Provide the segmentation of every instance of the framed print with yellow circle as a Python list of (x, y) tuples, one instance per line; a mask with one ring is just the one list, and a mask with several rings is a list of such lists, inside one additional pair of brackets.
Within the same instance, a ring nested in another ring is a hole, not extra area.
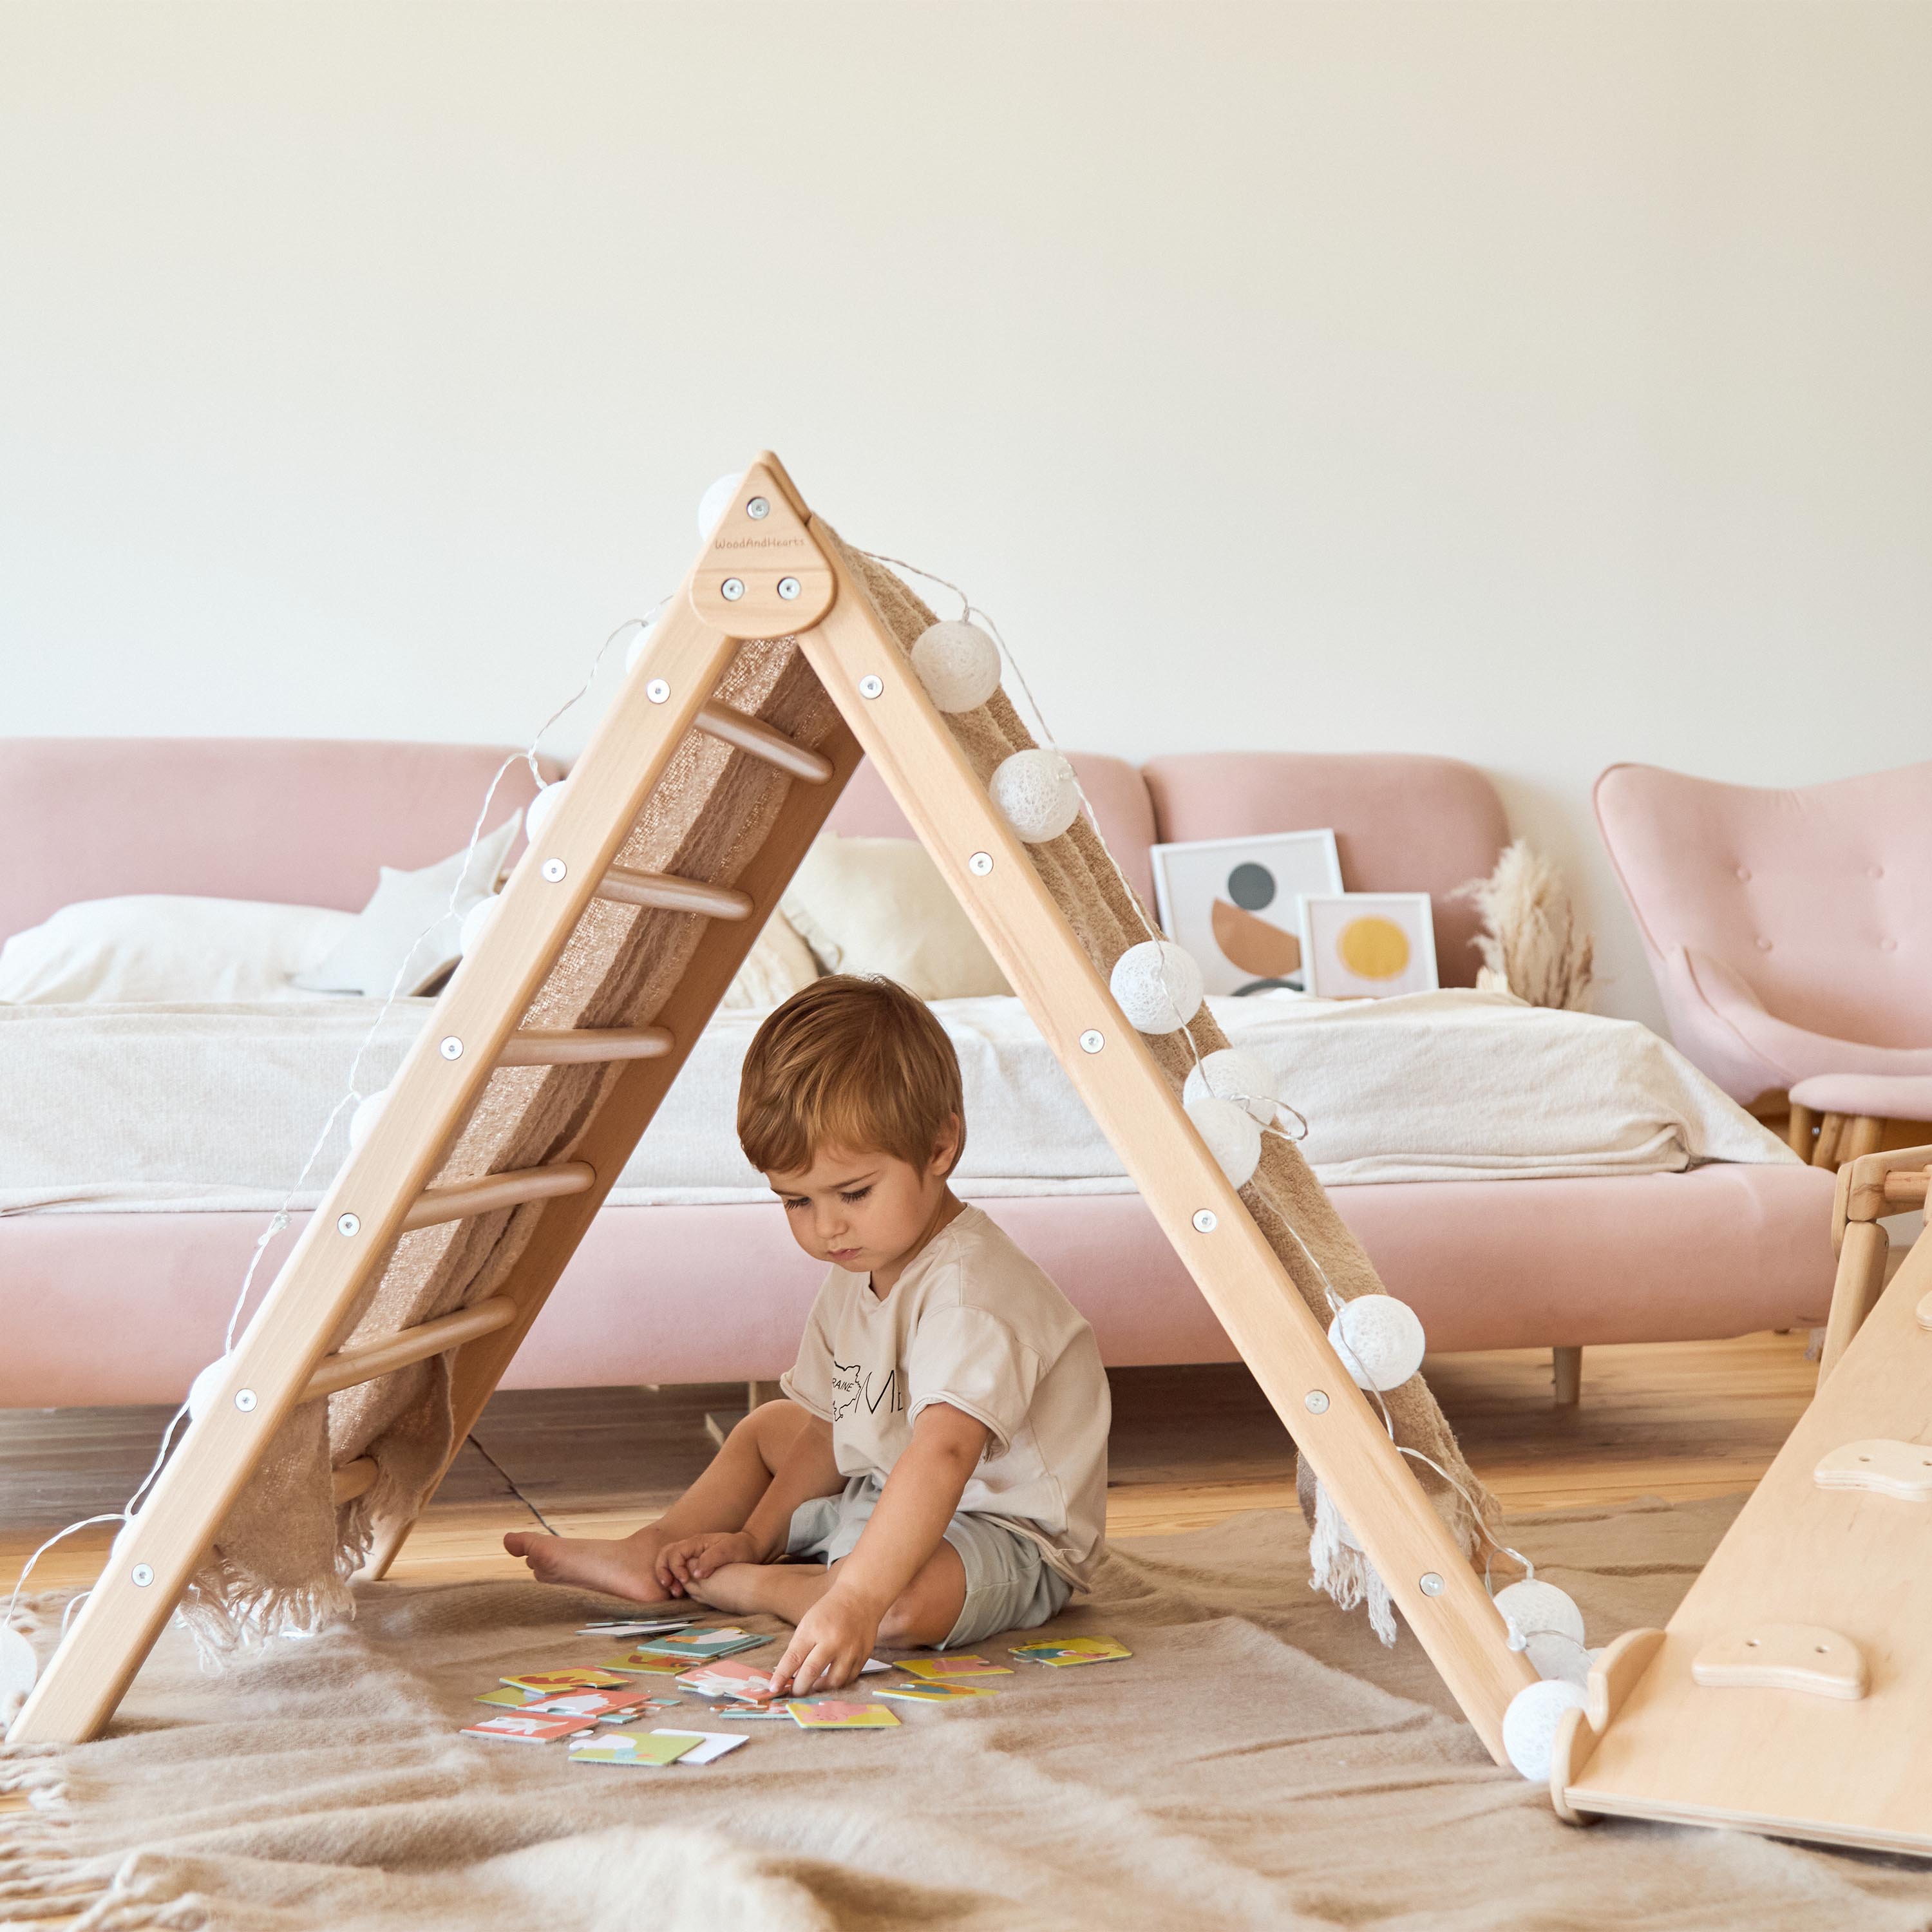
[(1340, 893), (1304, 896), (1301, 901), (1301, 942), (1307, 992), (1329, 998), (1372, 998), (1436, 990), (1438, 985), (1430, 896), (1426, 893)]

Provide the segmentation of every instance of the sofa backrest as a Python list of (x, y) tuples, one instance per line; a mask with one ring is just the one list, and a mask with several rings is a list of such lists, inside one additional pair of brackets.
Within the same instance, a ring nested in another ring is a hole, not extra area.
[(1687, 947), (1727, 964), (1776, 1018), (1814, 1033), (1882, 1047), (1924, 1047), (1932, 1036), (1932, 763), (1798, 788), (1766, 788), (1726, 784), (1638, 764), (1612, 765), (1598, 778), (1594, 796), (1600, 832), (1639, 926), (1667, 1009), (1683, 994), (1672, 962)]
[[(1418, 754), (1208, 752), (1162, 757), (1139, 769), (1105, 755), (1076, 752), (1070, 754), (1108, 844), (1133, 884), (1152, 906), (1150, 844), (1328, 827), (1334, 829), (1345, 887), (1358, 891), (1426, 891), (1432, 896), (1439, 976), (1444, 986), (1472, 985), (1480, 962), (1471, 944), (1480, 922), (1472, 906), (1448, 898), (1458, 886), (1489, 874), (1510, 836), (1501, 800), (1485, 774), (1460, 760)], [(910, 836), (910, 829), (876, 771), (866, 764), (856, 773), (830, 819), (832, 829), (852, 836)]]
[[(222, 739), (0, 738), (0, 824), (8, 827), (8, 856), (0, 868), (0, 940), (76, 901), (143, 892), (232, 898), (360, 910), (376, 887), (379, 867), (420, 868), (464, 848), (491, 778), (512, 748), (365, 740)], [(536, 789), (526, 764), (519, 760), (499, 784), (486, 830), (527, 803)]]

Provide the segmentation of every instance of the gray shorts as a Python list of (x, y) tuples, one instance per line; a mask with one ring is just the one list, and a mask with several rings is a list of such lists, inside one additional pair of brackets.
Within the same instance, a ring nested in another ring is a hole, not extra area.
[[(986, 1518), (963, 1512), (955, 1515), (942, 1534), (962, 1558), (966, 1594), (958, 1618), (939, 1648), (956, 1648), (1001, 1631), (1034, 1628), (1059, 1613), (1070, 1598), (1073, 1586), (1045, 1562), (1038, 1544), (1028, 1537)], [(808, 1499), (794, 1512), (786, 1546), (788, 1555), (830, 1564), (841, 1560), (854, 1548), (879, 1499), (882, 1487), (874, 1476), (851, 1478), (842, 1494)]]

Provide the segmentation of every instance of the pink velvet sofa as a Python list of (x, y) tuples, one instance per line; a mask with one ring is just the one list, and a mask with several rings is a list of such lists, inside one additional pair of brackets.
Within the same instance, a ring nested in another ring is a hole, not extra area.
[[(1437, 1351), (1712, 1338), (1822, 1322), (1832, 1288), (1831, 1177), (1803, 1167), (1712, 1166), (1674, 1176), (1351, 1186), (1334, 1196), (1390, 1288), (1417, 1307)], [(147, 890), (361, 906), (381, 864), (422, 865), (461, 844), (500, 750), (474, 746), (316, 742), (0, 740), (0, 812), (14, 857), (0, 879), (0, 938), (76, 898)], [(1450, 760), (1414, 756), (1200, 754), (1157, 759), (1142, 767), (1091, 755), (1076, 760), (1113, 850), (1145, 891), (1150, 842), (1333, 825), (1352, 888), (1430, 892), (1444, 983), (1472, 983), (1474, 914), (1446, 895), (1490, 868), (1509, 834), (1498, 797), (1479, 771)], [(0, 1219), (0, 1406), (175, 1400), (212, 1354), (262, 1216), (250, 1214), (34, 1214)], [(598, 1217), (506, 1378), (514, 1387), (771, 1378), (789, 1364), (818, 1278), (772, 1207), (750, 1205), (616, 1207)], [(1106, 1360), (1114, 1366), (1233, 1360), (1233, 1349), (1136, 1196), (1001, 1197), (994, 1211), (1094, 1322)], [(861, 769), (832, 821), (848, 833), (904, 834), (905, 824), (869, 769)], [(530, 779), (516, 772), (506, 795), (520, 803)]]

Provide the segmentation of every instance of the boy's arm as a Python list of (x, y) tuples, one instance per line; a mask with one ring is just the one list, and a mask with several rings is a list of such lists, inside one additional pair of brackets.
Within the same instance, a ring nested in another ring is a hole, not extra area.
[(838, 1493), (845, 1485), (836, 1462), (831, 1424), (809, 1413), (763, 1495), (739, 1532), (704, 1533), (667, 1546), (658, 1553), (658, 1580), (666, 1587), (704, 1577), (730, 1562), (769, 1562), (784, 1550), (791, 1516), (800, 1504), (812, 1498)]
[(934, 1401), (921, 1412), (913, 1429), (911, 1443), (895, 1466), (855, 1549), (840, 1564), (833, 1584), (800, 1622), (792, 1642), (772, 1676), (776, 1684), (789, 1682), (800, 1693), (814, 1686), (832, 1688), (852, 1681), (871, 1655), (882, 1618), (936, 1550), (991, 1436), (985, 1425), (944, 1402)]

